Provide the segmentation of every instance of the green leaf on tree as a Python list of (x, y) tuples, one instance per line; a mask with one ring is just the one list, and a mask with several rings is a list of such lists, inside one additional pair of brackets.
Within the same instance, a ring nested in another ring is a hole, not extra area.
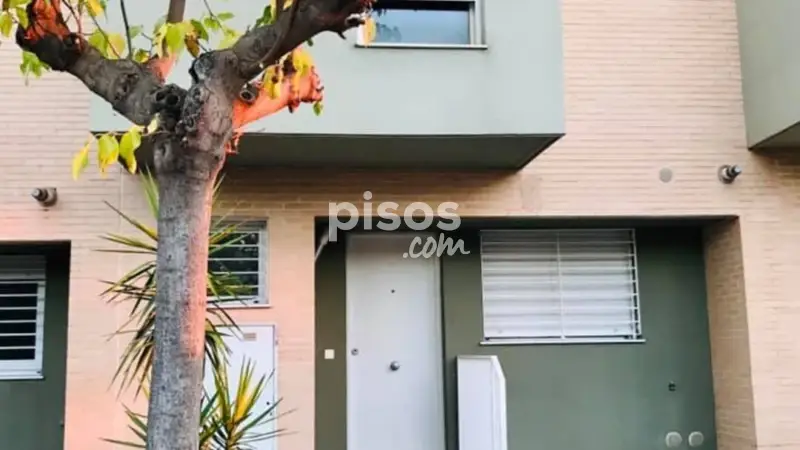
[(209, 39), (209, 35), (207, 30), (203, 23), (195, 19), (191, 19), (190, 22), (193, 31), (197, 36), (198, 39), (207, 41)]
[(323, 110), (323, 105), (322, 103), (318, 101), (319, 102), (314, 102), (312, 106), (313, 107), (313, 111), (315, 115), (319, 116), (322, 114)]
[(27, 77), (32, 74), (37, 77), (41, 76), (42, 71), (48, 67), (33, 53), (26, 51), (22, 51), (22, 62), (20, 65), (20, 70), (22, 74), (26, 76), (26, 85), (27, 83)]
[(272, 11), (272, 5), (267, 5), (264, 9), (261, 17), (256, 21), (255, 26), (257, 27), (271, 24), (273, 22), (274, 18)]
[(26, 28), (27, 28), (29, 24), (29, 20), (26, 9), (23, 7), (19, 6), (15, 8), (15, 10), (17, 15), (17, 19), (21, 27)]
[(0, 15), (0, 33), (5, 37), (9, 37), (13, 26), (13, 20), (10, 13), (4, 10)]
[(230, 28), (225, 28), (223, 31), (223, 39), (220, 44), (218, 48), (223, 49), (228, 48), (235, 44), (239, 37), (239, 33), (235, 30)]
[(101, 30), (97, 29), (89, 36), (88, 40), (89, 44), (95, 48), (99, 51), (104, 55), (107, 56), (108, 42), (105, 35)]
[(130, 35), (131, 39), (135, 39), (137, 37), (142, 33), (143, 27), (139, 25), (137, 25), (129, 27), (128, 32)]
[(168, 23), (165, 37), (165, 41), (170, 54), (174, 55), (180, 53), (184, 47), (185, 29), (182, 24), (172, 23)]
[(206, 29), (213, 31), (217, 31), (221, 28), (221, 24), (213, 17), (209, 16), (204, 18), (202, 22)]

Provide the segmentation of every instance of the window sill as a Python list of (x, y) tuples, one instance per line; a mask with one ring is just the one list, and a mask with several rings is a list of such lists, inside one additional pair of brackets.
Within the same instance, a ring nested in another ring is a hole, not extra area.
[(582, 338), (580, 339), (502, 339), (484, 340), (479, 343), (480, 346), (507, 346), (530, 345), (584, 345), (589, 344), (596, 345), (609, 344), (613, 345), (626, 344), (642, 344), (646, 342), (645, 338), (631, 339), (603, 339), (599, 338), (593, 339), (588, 339)]
[(43, 374), (32, 372), (27, 372), (23, 373), (8, 373), (6, 374), (0, 373), (0, 381), (32, 381), (43, 380), (44, 378)]
[(378, 49), (422, 49), (445, 50), (487, 50), (489, 46), (482, 44), (434, 44), (412, 43), (376, 43), (366, 44), (358, 43), (354, 45), (358, 48), (363, 48), (367, 49), (371, 48)]

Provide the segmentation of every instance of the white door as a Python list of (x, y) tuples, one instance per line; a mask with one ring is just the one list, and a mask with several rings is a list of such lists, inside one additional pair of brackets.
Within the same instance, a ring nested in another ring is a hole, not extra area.
[(438, 273), (438, 259), (404, 257), (416, 233), (394, 233), (389, 234), (354, 234), (348, 236), (346, 266), (347, 308), (348, 450), (444, 450), (443, 366)]
[[(223, 338), (230, 349), (228, 375), (230, 391), (229, 395), (233, 396), (237, 393), (239, 376), (244, 360), (249, 359), (254, 366), (253, 375), (253, 386), (263, 376), (267, 379), (264, 390), (252, 412), (257, 415), (269, 408), (276, 400), (276, 382), (277, 376), (275, 372), (275, 338), (274, 327), (270, 325), (239, 325), (240, 332), (229, 328), (220, 329), (224, 334), (229, 335)], [(271, 414), (272, 419), (253, 431), (258, 434), (274, 432), (277, 428), (275, 418), (281, 411), (275, 411)], [(250, 444), (252, 450), (273, 450), (277, 448), (275, 437)], [(204, 382), (206, 390), (210, 393), (215, 391), (212, 370), (207, 366), (205, 370)]]

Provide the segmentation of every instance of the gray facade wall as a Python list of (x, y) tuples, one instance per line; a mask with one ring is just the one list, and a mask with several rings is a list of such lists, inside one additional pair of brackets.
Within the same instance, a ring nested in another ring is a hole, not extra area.
[[(500, 2), (479, 1), (483, 8), (486, 48), (443, 49), (439, 48), (413, 49), (360, 48), (356, 46), (356, 30), (348, 30), (346, 42), (331, 32), (314, 38), (314, 46), (309, 48), (325, 87), (325, 112), (319, 117), (315, 116), (309, 104), (294, 114), (284, 112), (251, 124), (247, 130), (267, 133), (357, 135), (561, 135), (565, 131), (561, 5), (559, 0), (508, 0)], [(240, 30), (254, 23), (266, 3), (247, 0), (230, 0), (211, 3), (216, 8), (234, 13), (231, 25)], [(130, 126), (126, 119), (117, 116), (104, 101), (93, 97), (91, 108), (91, 126), (93, 130), (126, 129)], [(161, 0), (137, 0), (135, 8), (129, 8), (130, 24), (145, 24), (147, 31), (166, 10)], [(186, 53), (168, 80), (188, 87), (190, 55)], [(109, 29), (121, 30), (122, 19), (116, 2), (109, 2)], [(196, 17), (204, 12), (202, 2), (188, 2), (187, 17)]]

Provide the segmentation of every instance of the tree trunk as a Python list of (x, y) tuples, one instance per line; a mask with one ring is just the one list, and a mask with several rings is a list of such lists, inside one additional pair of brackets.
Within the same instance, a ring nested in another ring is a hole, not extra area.
[(205, 319), (207, 298), (206, 283), (209, 231), (214, 181), (223, 161), (205, 152), (185, 147), (176, 140), (166, 140), (156, 144), (156, 167), (160, 199), (159, 203), (156, 308), (154, 336), (154, 356), (148, 420), (147, 449), (152, 450), (197, 450), (203, 376)]

